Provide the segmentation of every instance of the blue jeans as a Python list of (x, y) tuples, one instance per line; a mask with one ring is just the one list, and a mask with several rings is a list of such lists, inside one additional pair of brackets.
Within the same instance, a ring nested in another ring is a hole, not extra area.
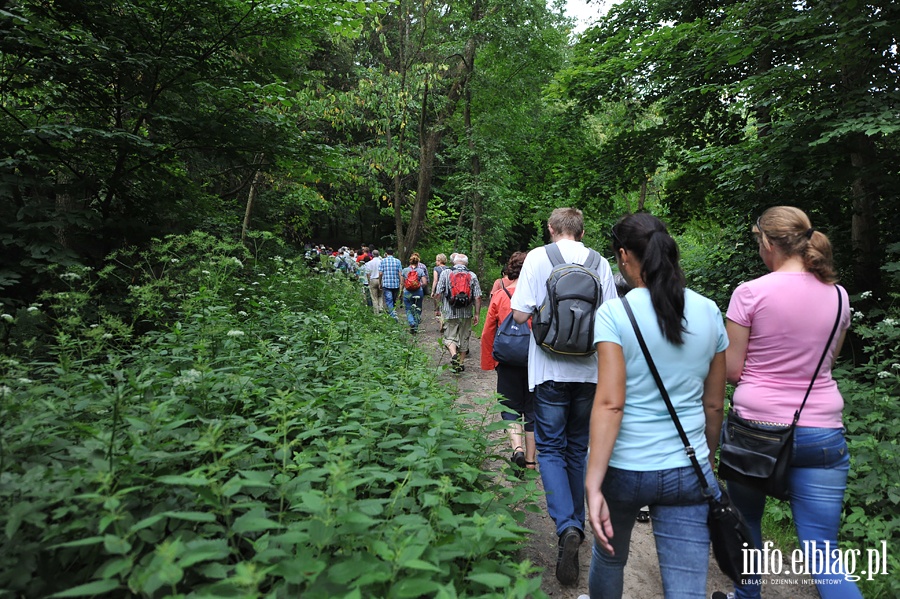
[(397, 317), (395, 307), (396, 300), (398, 299), (399, 289), (395, 289), (383, 288), (383, 295), (386, 308), (389, 315), (397, 321)]
[(406, 313), (407, 320), (410, 327), (417, 329), (421, 319), (424, 292), (421, 288), (415, 291), (403, 290), (403, 302)]
[(583, 383), (547, 381), (536, 386), (534, 403), (535, 439), (541, 476), (547, 499), (548, 512), (556, 525), (557, 535), (572, 525), (583, 532), (585, 519), (585, 501), (584, 482), (590, 419), (596, 385), (592, 383)]
[[(837, 539), (849, 466), (849, 457), (843, 429), (797, 427), (794, 438), (793, 455), (789, 472), (790, 505), (801, 549), (804, 541), (815, 541), (817, 547), (824, 548), (825, 541), (829, 541), (831, 549), (838, 546)], [(762, 548), (761, 522), (765, 507), (766, 495), (752, 488), (729, 481), (728, 488), (733, 502), (746, 519), (758, 548)], [(813, 580), (831, 579), (823, 584), (817, 584), (819, 595), (824, 599), (862, 598), (855, 582), (845, 581), (842, 574), (826, 575), (812, 575)], [(752, 583), (736, 587), (736, 597), (740, 599), (755, 599), (761, 596), (760, 576), (746, 576)], [(786, 556), (782, 561), (790, 573), (790, 559)], [(816, 561), (813, 553), (810, 570), (815, 571)]]
[[(639, 510), (649, 504), (665, 598), (705, 598), (709, 557), (708, 503), (705, 493), (692, 466), (656, 471), (633, 471), (609, 467), (601, 489), (609, 506), (613, 535), (611, 541), (615, 555), (609, 555), (595, 542), (593, 550), (589, 578), (590, 599), (622, 598), (623, 590), (623, 573), (628, 557), (631, 533)], [(720, 494), (708, 460), (699, 460), (709, 486), (716, 497)]]

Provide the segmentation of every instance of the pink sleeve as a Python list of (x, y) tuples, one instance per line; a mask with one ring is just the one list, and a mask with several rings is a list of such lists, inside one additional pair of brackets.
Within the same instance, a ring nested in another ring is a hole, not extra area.
[(729, 320), (741, 326), (750, 328), (755, 310), (755, 299), (751, 290), (747, 285), (743, 284), (736, 288), (731, 297), (726, 315)]

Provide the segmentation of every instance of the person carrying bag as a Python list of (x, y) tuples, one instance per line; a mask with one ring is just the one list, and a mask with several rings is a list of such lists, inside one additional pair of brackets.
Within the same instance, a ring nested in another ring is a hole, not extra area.
[[(752, 229), (768, 274), (739, 285), (733, 292), (726, 315), (729, 341), (726, 372), (728, 381), (736, 385), (728, 421), (724, 428), (719, 476), (725, 478), (731, 499), (747, 521), (756, 545), (762, 547), (761, 523), (768, 496), (788, 499), (799, 543), (810, 572), (822, 572), (812, 577), (822, 599), (854, 599), (862, 597), (855, 582), (846, 578), (842, 564), (824, 564), (821, 548), (837, 546), (850, 460), (843, 427), (843, 398), (831, 374), (834, 357), (838, 355), (851, 320), (847, 292), (837, 283), (829, 238), (814, 228), (805, 212), (792, 206), (775, 206), (764, 211)], [(734, 588), (737, 599), (761, 598), (760, 576), (753, 572)]]
[[(660, 220), (644, 212), (623, 217), (612, 229), (613, 245), (620, 273), (632, 288), (625, 297), (606, 300), (597, 312), (594, 338), (598, 360), (598, 380), (590, 422), (590, 452), (585, 483), (591, 527), (595, 537), (589, 579), (591, 599), (615, 599), (623, 596), (624, 571), (636, 516), (645, 505), (649, 507), (665, 597), (705, 597), (712, 522), (723, 535), (735, 532), (735, 514), (718, 490), (710, 458), (715, 453), (721, 430), (725, 388), (725, 350), (728, 343), (721, 314), (715, 303), (687, 288), (679, 263), (677, 245)], [(643, 339), (659, 365), (659, 373), (682, 431), (662, 407), (664, 402), (625, 310), (628, 305), (641, 325)], [(726, 544), (731, 575), (738, 575), (741, 544)]]

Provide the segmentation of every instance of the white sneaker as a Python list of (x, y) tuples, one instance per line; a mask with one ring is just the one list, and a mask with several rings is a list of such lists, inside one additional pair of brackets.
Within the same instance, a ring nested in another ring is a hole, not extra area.
[(589, 595), (581, 594), (583, 595), (579, 595), (577, 599), (590, 599)]

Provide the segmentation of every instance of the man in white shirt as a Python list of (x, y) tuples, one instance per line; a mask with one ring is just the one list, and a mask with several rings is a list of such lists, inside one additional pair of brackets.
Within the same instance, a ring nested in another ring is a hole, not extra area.
[[(531, 336), (528, 367), (529, 388), (535, 392), (535, 437), (542, 480), (547, 497), (548, 512), (556, 524), (558, 537), (558, 554), (556, 576), (562, 584), (572, 586), (578, 582), (578, 549), (584, 538), (585, 508), (584, 481), (591, 409), (597, 381), (597, 355), (569, 356), (552, 353), (539, 347)], [(553, 268), (544, 246), (530, 251), (522, 267), (516, 292), (510, 300), (515, 321), (525, 323), (547, 296), (547, 281)], [(549, 234), (567, 263), (585, 264), (590, 251), (581, 241), (584, 234), (583, 213), (575, 208), (558, 208), (553, 211), (548, 221)], [(597, 271), (601, 284), (603, 301), (618, 297), (609, 263), (601, 259)]]
[(372, 258), (364, 266), (365, 271), (368, 281), (369, 291), (372, 299), (374, 314), (380, 314), (385, 308), (383, 291), (381, 285), (379, 266), (382, 260), (377, 249), (371, 251)]

